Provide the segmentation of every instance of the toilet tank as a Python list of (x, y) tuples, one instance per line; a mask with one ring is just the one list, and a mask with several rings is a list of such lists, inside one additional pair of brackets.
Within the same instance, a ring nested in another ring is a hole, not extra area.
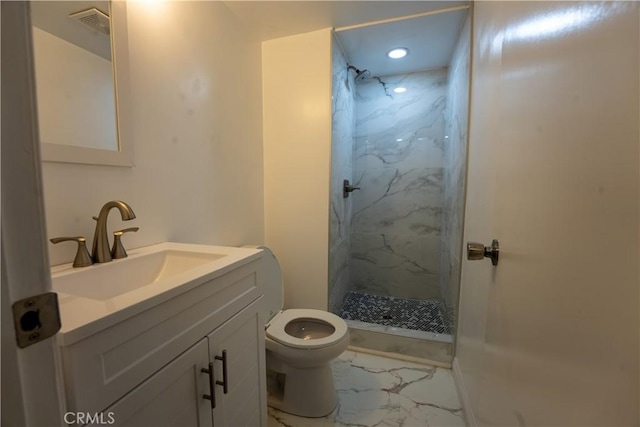
[(263, 290), (264, 294), (263, 301), (263, 313), (266, 324), (278, 313), (283, 309), (283, 283), (282, 274), (278, 260), (270, 249), (265, 246), (244, 246), (263, 250), (262, 267), (260, 272), (263, 283)]

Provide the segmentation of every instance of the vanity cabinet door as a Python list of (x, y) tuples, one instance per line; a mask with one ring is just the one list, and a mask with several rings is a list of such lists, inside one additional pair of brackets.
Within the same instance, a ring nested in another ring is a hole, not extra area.
[(205, 426), (209, 427), (213, 426), (211, 407), (211, 401), (205, 400), (202, 396), (209, 393), (208, 375), (200, 370), (208, 367), (209, 352), (206, 339), (203, 339), (164, 367), (103, 412), (101, 422), (116, 426), (142, 427), (147, 426), (159, 427), (170, 426)]
[(207, 336), (208, 340), (210, 359), (214, 364), (215, 380), (224, 383), (226, 369), (226, 394), (224, 385), (216, 384), (215, 389), (216, 404), (213, 414), (214, 427), (267, 426), (266, 403), (266, 384), (264, 322), (261, 318), (260, 309), (262, 297), (240, 312)]

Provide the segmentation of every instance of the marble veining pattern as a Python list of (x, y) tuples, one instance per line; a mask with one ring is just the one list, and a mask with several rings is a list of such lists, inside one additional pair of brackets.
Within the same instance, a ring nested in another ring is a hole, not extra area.
[[(363, 168), (368, 160), (374, 160), (368, 167), (379, 167), (404, 161), (415, 155), (422, 157), (420, 163), (424, 167), (429, 167), (435, 164), (441, 164), (443, 139), (445, 126), (444, 113), (446, 104), (447, 70), (442, 69), (415, 73), (383, 77), (391, 87), (405, 87), (408, 91), (398, 94), (386, 95), (377, 80), (370, 80), (358, 85), (356, 96), (356, 125), (355, 164), (356, 168)], [(425, 161), (433, 162), (425, 166)]]
[(409, 168), (405, 169), (391, 168), (378, 170), (356, 170), (356, 185), (361, 187), (361, 191), (354, 199), (352, 226), (354, 233), (379, 232), (386, 232), (396, 234), (423, 234), (440, 235), (440, 221), (442, 209), (442, 168)]
[(456, 309), (459, 293), (462, 249), (463, 243), (462, 239), (466, 180), (468, 114), (469, 98), (470, 60), (470, 21), (467, 17), (454, 52), (449, 71), (448, 103), (446, 112), (447, 118), (447, 136), (444, 148), (443, 200), (441, 240), (440, 279), (439, 287), (445, 307), (446, 317), (453, 331), (455, 329)]
[(330, 197), (329, 252), (329, 281), (328, 286), (329, 304), (329, 310), (335, 312), (339, 309), (350, 286), (351, 219), (352, 203), (353, 198), (343, 198), (342, 188), (344, 178), (353, 181), (353, 151), (355, 127), (355, 88), (354, 75), (347, 70), (347, 60), (333, 34), (332, 39), (332, 123)]
[(338, 426), (352, 427), (377, 426), (464, 426), (463, 413), (460, 402), (456, 393), (451, 371), (448, 369), (391, 359), (350, 351), (346, 351), (331, 364), (333, 370), (339, 402), (335, 410), (330, 414), (321, 418), (304, 418), (291, 415), (269, 408), (268, 427), (315, 427)]
[[(356, 93), (355, 143), (353, 156), (355, 184), (362, 189), (353, 196), (351, 227), (351, 249), (350, 270), (352, 289), (376, 294), (419, 299), (439, 298), (440, 238), (442, 226), (443, 192), (443, 155), (445, 128), (445, 112), (447, 88), (447, 69), (440, 69), (409, 74), (381, 77), (388, 90), (384, 90), (379, 80), (371, 79), (358, 85)], [(400, 86), (407, 88), (406, 93), (396, 94), (391, 90)]]
[(359, 233), (353, 233), (351, 241), (351, 272), (352, 290), (395, 297), (421, 299), (430, 299), (439, 298), (438, 289), (439, 237), (427, 235), (423, 236), (411, 234)]

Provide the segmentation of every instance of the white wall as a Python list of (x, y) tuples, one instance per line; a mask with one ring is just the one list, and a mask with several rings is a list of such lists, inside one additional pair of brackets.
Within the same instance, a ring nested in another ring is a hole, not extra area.
[[(222, 2), (127, 2), (133, 136), (135, 144), (135, 168), (53, 163), (43, 163), (48, 236), (79, 235), (92, 239), (95, 222), (91, 219), (108, 200), (119, 199), (129, 202), (138, 217), (124, 224), (116, 211), (110, 214), (109, 230), (136, 225), (141, 230), (124, 238), (125, 247), (134, 248), (164, 241), (173, 241), (229, 245), (262, 243), (264, 237), (261, 92), (261, 53), (259, 41), (253, 39)], [(71, 261), (75, 252), (72, 244), (49, 244), (52, 265)]]
[(638, 401), (639, 299), (640, 137), (640, 4), (631, 2), (476, 2), (474, 16), (474, 47), (467, 203), (464, 240), (488, 243), (498, 237), (501, 247), (499, 266), (494, 268), (488, 261), (463, 262), (457, 351), (455, 364), (470, 424), (521, 426), (639, 426)]
[(331, 157), (331, 29), (317, 31), (263, 42), (263, 86), (265, 225), (265, 243), (273, 250), (281, 265), (285, 286), (285, 308), (302, 308), (327, 309), (328, 291), (328, 254), (329, 200)]

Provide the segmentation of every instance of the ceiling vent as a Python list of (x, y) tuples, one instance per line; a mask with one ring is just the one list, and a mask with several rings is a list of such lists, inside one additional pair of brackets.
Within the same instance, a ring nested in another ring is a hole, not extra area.
[(91, 8), (86, 10), (81, 11), (70, 14), (69, 18), (77, 21), (94, 30), (106, 35), (110, 35), (110, 19), (108, 15), (95, 8)]

